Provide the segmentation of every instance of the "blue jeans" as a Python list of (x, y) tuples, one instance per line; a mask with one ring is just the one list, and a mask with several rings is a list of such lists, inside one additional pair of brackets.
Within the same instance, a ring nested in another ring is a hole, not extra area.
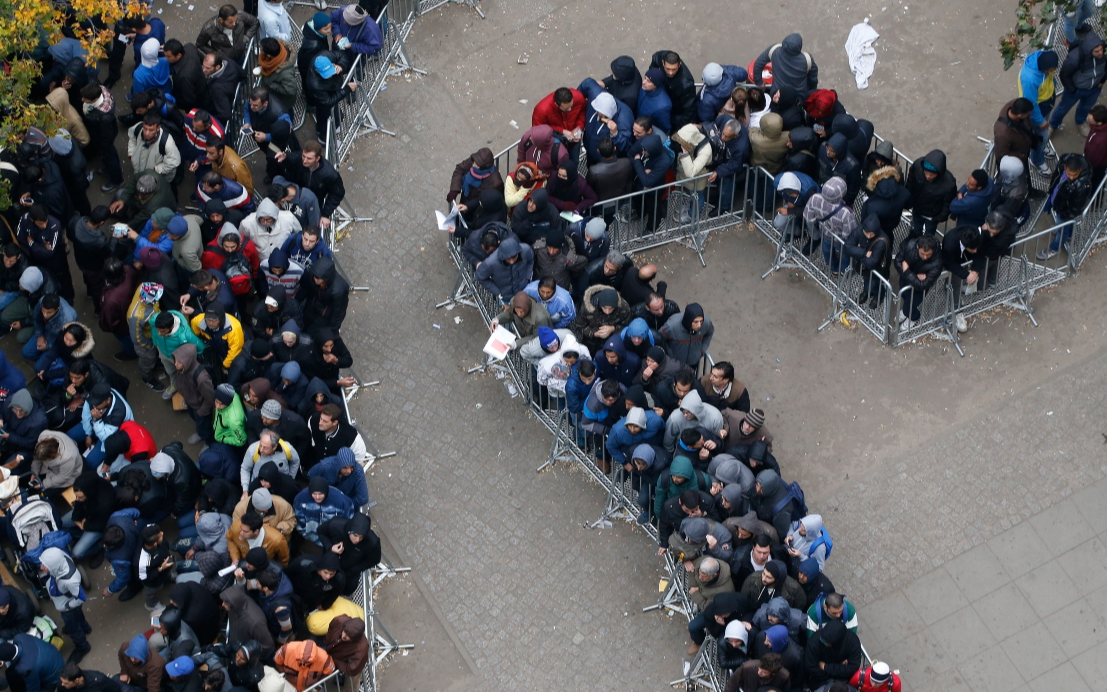
[(822, 252), (824, 260), (833, 273), (839, 273), (843, 271), (846, 263), (843, 260), (843, 256), (840, 251), (840, 247), (835, 247), (836, 243), (829, 235), (824, 234), (822, 238)]
[(43, 352), (38, 349), (37, 344), (37, 337), (39, 336), (36, 332), (27, 343), (23, 345), (21, 352), (24, 358), (30, 361), (37, 361)]
[[(98, 552), (100, 548), (100, 544), (103, 534), (99, 532), (87, 531), (83, 531), (75, 544), (71, 547), (71, 554), (74, 559), (80, 559), (89, 556)], [(76, 524), (72, 520), (72, 510), (61, 518), (61, 523), (64, 528), (69, 529), (76, 528)]]
[(0, 295), (0, 311), (6, 308), (20, 296), (20, 291), (7, 291)]
[[(1070, 221), (1056, 231), (1049, 246), (1049, 250), (1055, 252), (1061, 250), (1064, 245), (1068, 243), (1072, 236), (1074, 226), (1074, 222)], [(1055, 212), (1050, 211), (1056, 223), (1060, 224), (1064, 222)]]
[[(106, 454), (103, 443), (94, 437), (94, 441), (92, 449), (85, 458), (88, 465), (95, 469), (105, 460)], [(80, 448), (84, 446), (86, 435), (82, 424), (77, 424), (67, 432), (68, 436), (76, 442)]]
[(1083, 0), (1077, 8), (1072, 18), (1067, 17), (1063, 12), (1060, 16), (1066, 41), (1071, 45), (1077, 41), (1076, 30), (1083, 22), (1091, 17), (1095, 11), (1095, 7), (1094, 0)]
[(195, 525), (195, 513), (190, 511), (177, 519), (177, 523), (179, 530), (178, 535), (180, 539), (189, 539), (194, 538), (198, 535), (198, 531)]
[(1075, 122), (1078, 126), (1084, 124), (1092, 107), (1096, 104), (1102, 90), (1102, 86), (1089, 89), (1078, 89), (1074, 91), (1067, 90), (1062, 94), (1060, 102), (1053, 111), (1049, 121), (1051, 126), (1056, 129), (1062, 125), (1064, 118), (1071, 109), (1076, 105)]
[(88, 652), (92, 649), (85, 636), (93, 630), (88, 623), (83, 612), (83, 607), (78, 607), (71, 610), (60, 612), (64, 623), (63, 631), (72, 639), (76, 651)]
[(690, 637), (696, 645), (702, 645), (705, 640), (707, 623), (705, 616), (702, 612), (688, 623), (688, 629)]
[[(1045, 162), (1045, 157), (1049, 142), (1045, 130), (1038, 129), (1038, 134), (1042, 137), (1038, 146), (1031, 150), (1029, 157), (1030, 161), (1035, 165), (1040, 166)], [(1039, 102), (1038, 106), (1044, 120), (1047, 122), (1054, 106), (1054, 100), (1050, 99), (1049, 101)]]

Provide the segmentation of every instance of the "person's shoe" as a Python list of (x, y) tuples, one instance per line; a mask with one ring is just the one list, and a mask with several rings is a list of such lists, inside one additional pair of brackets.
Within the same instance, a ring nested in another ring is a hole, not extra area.
[(188, 438), (187, 443), (193, 445), (200, 443), (202, 439), (198, 434), (194, 433)]
[(177, 391), (176, 386), (172, 385), (167, 386), (162, 393), (162, 398), (167, 401), (172, 399), (172, 398)]
[(91, 645), (83, 649), (75, 649), (70, 655), (67, 660), (67, 663), (75, 664), (79, 664), (83, 659), (91, 650)]
[(873, 296), (869, 301), (868, 306), (869, 309), (877, 309), (879, 301), (877, 297)]
[(164, 392), (166, 389), (165, 385), (155, 378), (150, 380), (144, 380), (144, 383), (151, 389), (156, 392)]
[(687, 648), (686, 652), (688, 656), (692, 656), (696, 655), (699, 651), (702, 646), (694, 643)]
[(91, 183), (93, 179), (95, 174), (93, 172), (89, 172), (86, 174), (86, 178), (87, 182)]
[(123, 591), (119, 592), (118, 597), (119, 602), (126, 602), (136, 597), (141, 590), (127, 586)]
[(105, 557), (105, 553), (102, 549), (96, 552), (96, 553), (89, 557), (88, 563), (88, 567), (94, 570), (99, 568), (103, 564)]
[(101, 192), (105, 193), (109, 193), (115, 190), (121, 186), (122, 182), (116, 183), (109, 181), (101, 185), (100, 188)]
[(1087, 123), (1083, 123), (1079, 125), (1079, 131), (1082, 137), (1087, 138), (1090, 133), (1090, 127)]
[(1049, 176), (1051, 172), (1048, 163), (1044, 162), (1037, 166), (1038, 171), (1044, 176)]
[(1031, 188), (1028, 194), (1028, 199), (1041, 199), (1047, 197), (1047, 191), (1041, 190), (1035, 188)]
[(1058, 250), (1048, 249), (1040, 251), (1036, 254), (1036, 258), (1041, 261), (1045, 261), (1053, 258), (1058, 254)]
[(1065, 124), (1063, 123), (1059, 125), (1055, 127), (1054, 128), (1051, 124), (1050, 129), (1052, 131), (1060, 131), (1064, 129), (1065, 128)]
[(114, 86), (118, 80), (113, 78), (110, 78), (104, 82), (102, 85), (110, 91)]
[(159, 617), (164, 611), (166, 607), (162, 602), (158, 602), (156, 606), (145, 606), (147, 611), (151, 612), (151, 617)]
[(896, 320), (897, 324), (903, 323), (906, 319), (906, 315), (901, 312), (899, 312), (896, 317)]
[(137, 354), (121, 351), (114, 354), (113, 357), (116, 361), (121, 362), (125, 362), (134, 361), (138, 359)]
[(963, 315), (957, 314), (955, 317), (955, 327), (958, 333), (964, 333), (967, 331), (968, 327), (967, 321)]
[(639, 525), (645, 525), (649, 523), (649, 511), (643, 511), (637, 518), (636, 520)]

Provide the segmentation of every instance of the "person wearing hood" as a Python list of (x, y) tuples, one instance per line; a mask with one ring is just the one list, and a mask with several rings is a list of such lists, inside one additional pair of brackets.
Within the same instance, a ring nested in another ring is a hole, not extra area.
[(369, 503), (369, 497), (366, 478), (362, 467), (357, 461), (353, 452), (347, 448), (341, 448), (336, 456), (326, 458), (311, 468), (308, 473), (308, 478), (323, 477), (331, 487), (336, 488), (353, 501), (355, 507), (363, 507)]
[(829, 541), (829, 535), (824, 528), (822, 516), (817, 514), (809, 514), (793, 523), (784, 541), (793, 564), (797, 565), (808, 558), (815, 558), (819, 564), (820, 570), (825, 568), (825, 564), (831, 545)]
[(841, 620), (833, 620), (808, 639), (803, 658), (803, 666), (806, 683), (813, 688), (835, 681), (848, 681), (862, 667), (864, 656), (861, 644), (856, 634), (848, 629)]
[(51, 430), (44, 430), (39, 434), (37, 443), (34, 448), (34, 456), (30, 466), (31, 472), (49, 498), (70, 487), (79, 476), (84, 468), (84, 461), (74, 440), (64, 433)]
[(101, 550), (101, 539), (114, 509), (115, 497), (114, 488), (109, 481), (99, 476), (94, 469), (86, 467), (82, 459), (81, 471), (73, 483), (74, 497), (71, 511), (61, 517), (61, 526), (69, 530), (75, 541), (70, 551), (76, 560), (91, 556), (90, 567), (98, 567), (103, 558)]
[[(296, 321), (290, 320), (282, 325), (277, 333), (269, 338), (273, 360), (270, 377), (275, 386), (279, 384), (276, 377), (283, 365), (292, 362), (306, 366), (316, 346), (315, 342), (311, 337), (302, 335), (301, 330)], [(285, 396), (286, 402), (289, 397)], [(294, 380), (299, 378), (289, 378)]]
[(714, 62), (710, 62), (704, 68), (701, 75), (703, 84), (698, 96), (697, 107), (697, 122), (708, 122), (713, 121), (718, 117), (736, 85), (748, 82), (748, 75), (746, 69), (732, 65), (720, 65)]
[(1047, 119), (1055, 103), (1055, 75), (1059, 62), (1058, 54), (1050, 49), (1032, 51), (1024, 60), (1019, 73), (1019, 96), (1028, 99), (1033, 106), (1029, 119), (1029, 129), (1038, 136), (1038, 145), (1031, 151), (1030, 159), (1043, 175), (1049, 175), (1049, 168), (1045, 161), (1045, 155), (1049, 139), (1049, 124)]
[(205, 247), (201, 259), (203, 269), (209, 271), (217, 271), (227, 278), (232, 294), (247, 296), (252, 288), (253, 278), (257, 273), (260, 265), (259, 253), (252, 240), (229, 224), (225, 224), (216, 237)]
[(1089, 130), (1086, 120), (1091, 107), (1097, 102), (1107, 76), (1107, 58), (1104, 53), (1104, 41), (1093, 29), (1085, 35), (1078, 45), (1072, 45), (1059, 71), (1059, 79), (1064, 89), (1060, 101), (1049, 117), (1049, 125), (1054, 131), (1062, 127), (1064, 118), (1072, 108), (1076, 106), (1075, 121), (1082, 136), (1087, 136)]
[[(273, 353), (273, 345), (284, 345), (282, 333), (294, 325), (298, 332), (302, 327), (303, 320), (302, 313), (299, 303), (294, 299), (289, 297), (282, 287), (275, 287), (270, 294), (259, 300), (254, 309), (252, 330), (254, 341), (262, 341), (271, 345), (269, 354)], [(298, 345), (298, 340), (293, 345)], [(307, 351), (302, 355), (307, 355)]]
[(320, 527), (318, 531), (324, 551), (336, 554), (340, 557), (340, 566), (346, 577), (346, 589), (344, 595), (348, 596), (356, 590), (362, 573), (376, 566), (382, 559), (380, 539), (371, 528), (371, 520), (369, 515), (358, 512), (350, 520), (339, 517), (330, 520)]
[(186, 317), (181, 313), (175, 310), (157, 312), (149, 318), (148, 323), (151, 328), (150, 336), (171, 384), (162, 394), (163, 399), (169, 399), (176, 391), (176, 370), (173, 364), (173, 352), (181, 345), (188, 343), (195, 346), (198, 353), (202, 352), (204, 344), (192, 330)]
[(862, 207), (860, 216), (863, 220), (871, 214), (877, 216), (882, 231), (890, 237), (902, 221), (902, 213), (911, 201), (911, 193), (903, 186), (901, 173), (895, 166), (889, 165), (875, 169), (867, 176), (864, 187), (869, 194)]
[(190, 628), (200, 645), (204, 646), (213, 642), (220, 631), (220, 620), (219, 605), (214, 595), (198, 583), (177, 583), (170, 592), (170, 607), (179, 611), (182, 623)]
[[(628, 456), (636, 451), (640, 445), (650, 446), (661, 443), (665, 422), (652, 410), (635, 407), (630, 409), (624, 417), (619, 419), (612, 428), (607, 439), (606, 448), (613, 461), (625, 466), (630, 463)], [(652, 463), (653, 457), (652, 452), (648, 461)]]
[(784, 129), (789, 131), (798, 127), (805, 127), (807, 123), (807, 116), (803, 102), (795, 90), (790, 86), (783, 84), (774, 84), (770, 91), (770, 102), (769, 106), (770, 112), (781, 115)]
[[(674, 164), (674, 155), (664, 144), (662, 138), (654, 133), (642, 138), (635, 144), (631, 153), (635, 176), (633, 186), (634, 190), (651, 190), (660, 186), (665, 182), (668, 173)], [(657, 191), (651, 191), (642, 196), (640, 213), (646, 223), (646, 227), (652, 229), (659, 210), (663, 209), (661, 200)]]
[[(642, 76), (632, 57), (624, 55), (616, 58), (610, 63), (611, 75), (602, 79), (602, 87), (612, 94), (616, 99), (630, 108), (632, 112), (632, 118), (638, 114), (634, 111), (639, 101), (639, 96), (643, 81)], [(592, 97), (588, 94), (583, 94), (587, 99)]]
[(657, 85), (666, 91), (672, 103), (671, 120), (671, 131), (678, 131), (686, 125), (697, 121), (698, 111), (698, 102), (695, 84), (691, 72), (676, 52), (668, 50), (659, 50), (652, 55), (650, 69), (661, 69), (663, 77)]
[(790, 491), (788, 485), (784, 483), (775, 471), (767, 469), (757, 473), (755, 486), (757, 511), (758, 518), (771, 524), (777, 532), (777, 536), (787, 536), (792, 524), (795, 503), (790, 499)]
[(663, 445), (672, 452), (676, 450), (680, 435), (685, 429), (693, 428), (700, 426), (712, 434), (716, 434), (723, 428), (724, 420), (718, 409), (708, 404), (703, 403), (699, 392), (693, 389), (684, 395), (677, 409), (673, 410), (666, 422), (666, 430)]
[[(667, 507), (671, 500), (680, 498), (680, 506), (690, 508), (684, 502), (684, 493), (690, 491), (708, 493), (715, 489), (712, 479), (705, 473), (694, 469), (692, 461), (687, 456), (675, 455), (667, 471), (659, 475), (655, 489), (653, 511), (655, 516), (661, 518), (659, 525), (659, 556), (669, 548), (669, 536), (679, 527), (679, 523), (665, 520), (669, 515)], [(705, 516), (709, 510), (714, 513), (714, 499), (709, 504), (703, 505), (697, 501), (697, 506), (703, 510), (705, 514), (692, 514), (685, 510), (680, 513), (679, 521), (688, 516)]]
[(0, 643), (0, 662), (4, 665), (7, 678), (13, 689), (29, 692), (50, 692), (58, 686), (64, 662), (58, 649), (50, 642), (22, 632), (15, 635), (11, 642)]
[[(534, 253), (530, 246), (522, 243), (513, 236), (503, 240), (493, 253), (476, 268), (476, 277), (483, 287), (505, 305), (509, 302), (510, 297), (520, 293), (531, 280), (534, 262)], [(556, 209), (549, 207), (550, 211), (556, 214)]]
[(904, 180), (904, 174), (893, 145), (889, 140), (879, 140), (871, 152), (864, 157), (862, 169), (862, 178), (865, 192), (871, 195), (880, 179), (871, 179), (873, 173), (883, 168), (890, 167), (896, 171), (896, 180), (902, 184)]
[(206, 311), (192, 317), (191, 325), (193, 332), (206, 344), (203, 353), (205, 364), (212, 368), (211, 374), (221, 382), (236, 358), (241, 355), (244, 344), (244, 337), (241, 324), (237, 318), (227, 313), (219, 302), (208, 305)]
[(1043, 210), (1051, 214), (1055, 222), (1062, 227), (1056, 230), (1048, 247), (1038, 252), (1036, 258), (1043, 261), (1055, 257), (1062, 248), (1068, 250), (1068, 243), (1072, 236), (1075, 220), (1079, 218), (1094, 193), (1091, 166), (1082, 154), (1070, 153), (1062, 156), (1058, 166), (1052, 177), (1047, 202)]
[(554, 277), (546, 275), (542, 280), (529, 283), (523, 291), (536, 302), (545, 309), (550, 316), (551, 325), (556, 329), (568, 329), (577, 316), (576, 308), (569, 291), (558, 285)]
[(532, 247), (537, 240), (546, 238), (549, 233), (556, 229), (562, 229), (564, 224), (557, 207), (550, 201), (548, 187), (534, 191), (526, 201), (516, 206), (512, 214), (511, 231), (516, 234), (519, 242)]
[[(532, 162), (543, 175), (553, 177), (561, 163), (569, 163), (576, 167), (576, 159), (570, 157), (570, 151), (556, 134), (552, 127), (545, 125), (536, 125), (522, 135), (517, 150), (517, 162)], [(484, 148), (477, 154), (486, 153), (483, 158), (491, 162), (492, 154), (490, 149)], [(484, 176), (490, 175), (489, 170), (494, 170), (494, 163), (489, 163), (481, 172)], [(463, 201), (475, 200), (476, 195), (474, 191), (467, 197), (463, 188)], [(499, 185), (492, 188), (503, 192), (503, 182), (496, 173)], [(471, 176), (478, 175), (471, 171), (468, 175), (473, 181), (478, 182)]]
[(648, 523), (653, 513), (653, 493), (658, 484), (660, 476), (669, 469), (672, 460), (670, 454), (658, 444), (639, 444), (626, 454), (626, 458), (623, 464), (625, 471), (630, 474), (633, 489), (637, 491), (637, 502), (642, 511), (636, 521), (643, 525)]
[(352, 366), (353, 358), (339, 334), (328, 327), (319, 327), (313, 333), (314, 347), (307, 352), (302, 362), (309, 378), (318, 378), (324, 381), (333, 392), (340, 394), (343, 388), (357, 383), (352, 376), (342, 376), (341, 370)]
[(652, 126), (662, 133), (668, 134), (673, 131), (671, 120), (672, 103), (670, 97), (663, 87), (666, 78), (664, 71), (655, 67), (648, 70), (642, 80), (636, 108), (636, 122), (645, 116), (650, 119)]
[(197, 511), (195, 522), (196, 535), (191, 538), (180, 538), (175, 547), (184, 559), (177, 566), (177, 582), (186, 581), (185, 577), (190, 573), (195, 573), (195, 580), (199, 581), (202, 576), (198, 573), (197, 554), (207, 551), (229, 554), (226, 535), (232, 523), (231, 517), (216, 511)]
[(517, 336), (516, 348), (521, 350), (537, 338), (539, 329), (551, 327), (551, 320), (549, 314), (541, 304), (522, 290), (513, 296), (510, 306), (493, 319), (490, 329), (494, 331), (496, 327), (501, 325), (515, 332)]
[(46, 429), (48, 424), (44, 407), (35, 401), (27, 389), (23, 388), (8, 397), (0, 422), (0, 447), (9, 468), (29, 468), (39, 439)]
[[(289, 501), (276, 492), (277, 486), (290, 481), (295, 484), (291, 477), (280, 472), (276, 463), (266, 462), (263, 466), (260, 474), (251, 485), (249, 495), (244, 495), (235, 507), (232, 517), (233, 521), (239, 521), (249, 511), (256, 512), (262, 519), (264, 525), (281, 533), (286, 539), (290, 539), (296, 526), (295, 514), (291, 504), (295, 496)], [(261, 483), (263, 479), (268, 486)]]
[(15, 585), (2, 585), (0, 589), (0, 639), (10, 641), (18, 634), (27, 632), (32, 628), (36, 614), (35, 607), (28, 596)]
[(713, 324), (698, 303), (689, 303), (681, 314), (671, 316), (659, 331), (664, 341), (663, 346), (669, 356), (692, 367), (696, 366), (709, 350), (714, 332)]
[(995, 194), (995, 186), (985, 170), (979, 169), (973, 171), (958, 191), (957, 196), (950, 204), (950, 218), (954, 219), (958, 225), (981, 226), (984, 222)]
[(167, 673), (172, 677), (176, 677), (173, 673), (174, 664), (179, 664), (179, 659), (185, 659), (191, 664), (190, 656), (194, 653), (199, 653), (200, 645), (198, 639), (190, 626), (182, 620), (180, 609), (168, 606), (159, 618), (160, 622), (156, 627), (157, 631), (150, 639), (159, 638), (157, 649), (160, 654), (170, 662), (167, 666)]
[(292, 40), (291, 20), (283, 5), (279, 2), (270, 2), (266, 0), (260, 0), (257, 5), (257, 18), (259, 26), (258, 33), (259, 39), (263, 41), (269, 38), (279, 39), (287, 43)]
[(40, 572), (47, 578), (48, 590), (52, 601), (65, 622), (63, 630), (71, 639), (75, 647), (68, 660), (71, 663), (78, 663), (92, 649), (86, 637), (92, 632), (92, 627), (88, 624), (83, 611), (83, 605), (86, 599), (81, 583), (81, 576), (73, 559), (57, 546), (44, 549), (40, 557)]
[(242, 586), (236, 585), (227, 588), (220, 594), (224, 609), (228, 611), (229, 627), (227, 643), (235, 647), (250, 641), (255, 641), (260, 645), (259, 656), (262, 661), (272, 655), (275, 650), (274, 640), (269, 632), (265, 615), (261, 608), (249, 598)]
[(197, 350), (195, 344), (185, 343), (173, 350), (174, 366), (177, 372), (176, 385), (185, 401), (196, 427), (196, 432), (188, 440), (188, 444), (196, 444), (203, 441), (209, 444), (215, 442), (212, 426), (212, 415), (215, 388), (209, 367), (200, 364), (197, 359)]
[(852, 205), (861, 187), (861, 169), (857, 160), (850, 151), (846, 136), (840, 133), (835, 133), (827, 142), (820, 146), (818, 155), (820, 184), (824, 184), (833, 177), (841, 177), (846, 183), (846, 190), (844, 196), (844, 200), (847, 205)]
[(675, 358), (668, 356), (661, 346), (652, 345), (647, 348), (645, 355), (641, 360), (642, 366), (635, 378), (634, 383), (642, 386), (652, 394), (662, 383), (675, 377), (679, 373), (687, 369), (686, 365)]
[(916, 160), (910, 167), (906, 183), (907, 189), (911, 194), (912, 226), (909, 238), (915, 238), (923, 234), (933, 235), (939, 225), (949, 218), (950, 204), (956, 196), (957, 186), (955, 178), (946, 168), (946, 154), (939, 150), (933, 150), (926, 155)]
[[(315, 13), (302, 27), (301, 33), (302, 39), (298, 49), (296, 58), (301, 84), (307, 84), (308, 72), (313, 68), (314, 58), (325, 51), (330, 52), (336, 48), (332, 36), (333, 30), (330, 13), (320, 11)], [(307, 106), (315, 105), (309, 100)], [(304, 95), (310, 99), (309, 95), (305, 90)]]
[(770, 113), (762, 117), (758, 125), (749, 128), (749, 137), (751, 149), (751, 156), (750, 165), (754, 167), (763, 167), (774, 175), (780, 171), (788, 156), (788, 132), (784, 130), (783, 121), (779, 114)]
[(318, 609), (329, 610), (346, 589), (346, 579), (341, 567), (340, 556), (334, 552), (328, 551), (316, 556), (303, 555), (292, 563), (289, 569), (288, 574), (298, 595), (302, 598), (305, 611), (310, 612)]
[(784, 85), (791, 86), (802, 99), (818, 88), (818, 67), (812, 56), (803, 49), (803, 39), (799, 33), (792, 33), (785, 37), (782, 42), (766, 48), (753, 62), (752, 75), (754, 83), (761, 87), (763, 83), (763, 71), (770, 62), (773, 86)]
[(348, 283), (338, 272), (333, 258), (324, 257), (315, 262), (306, 272), (301, 284), (298, 298), (303, 306), (304, 322), (309, 330), (324, 326), (334, 329), (340, 329), (347, 313), (350, 289)]
[(742, 621), (732, 621), (726, 625), (723, 639), (719, 642), (718, 653), (718, 664), (727, 676), (731, 675), (746, 662), (749, 653), (748, 648), (749, 632)]
[(140, 92), (158, 89), (164, 94), (171, 94), (173, 90), (173, 85), (169, 63), (166, 58), (160, 56), (161, 48), (155, 41), (146, 41), (140, 49), (140, 63), (133, 73), (132, 95)]
[(366, 637), (365, 621), (361, 618), (339, 615), (331, 621), (325, 639), (325, 646), (337, 669), (345, 675), (353, 689), (357, 689), (364, 668), (369, 659), (369, 643)]
[(292, 212), (279, 209), (272, 200), (265, 198), (260, 203), (256, 212), (245, 218), (239, 226), (242, 235), (252, 241), (257, 248), (257, 254), (261, 260), (267, 260), (273, 251), (283, 246), (291, 236), (301, 230), (300, 224)]
[(850, 206), (845, 197), (847, 193), (847, 183), (843, 178), (836, 176), (830, 178), (822, 187), (821, 192), (812, 196), (805, 208), (803, 215), (804, 222), (809, 230), (812, 243), (821, 241), (822, 257), (832, 273), (836, 276), (847, 268), (842, 249), (844, 244), (858, 224)]
[[(855, 227), (844, 243), (844, 252), (850, 259), (856, 272), (862, 276), (863, 286), (857, 300), (860, 305), (868, 303), (869, 309), (875, 309), (884, 296), (885, 291), (881, 282), (873, 276), (875, 272), (890, 282), (891, 244), (890, 236), (883, 230), (880, 217), (863, 207), (861, 225)], [(865, 203), (867, 205), (874, 199), (870, 197)]]
[(601, 380), (616, 380), (626, 388), (631, 385), (639, 369), (639, 359), (636, 354), (625, 349), (622, 338), (618, 334), (614, 334), (606, 340), (596, 361), (597, 373)]
[(118, 681), (133, 688), (144, 689), (148, 692), (162, 692), (162, 684), (166, 661), (149, 643), (145, 635), (139, 634), (120, 646), (118, 653), (120, 672), (118, 676)]
[(366, 9), (355, 3), (338, 7), (330, 12), (333, 39), (339, 49), (350, 54), (349, 62), (353, 62), (353, 54), (364, 56), (363, 60), (378, 53), (383, 46), (383, 37), (380, 25), (370, 17)]
[(352, 518), (356, 510), (354, 503), (344, 493), (330, 486), (326, 479), (316, 475), (309, 482), (309, 486), (298, 494), (293, 505), (296, 513), (298, 526), (303, 537), (321, 547), (322, 539), (318, 534), (319, 528), (327, 522), (337, 517)]
[(841, 134), (846, 138), (848, 152), (858, 163), (866, 158), (873, 139), (873, 124), (867, 120), (858, 120), (846, 113), (839, 113), (832, 121), (830, 135)]
[[(742, 584), (741, 591), (747, 598), (751, 606), (755, 608), (767, 603), (777, 597), (783, 598), (789, 606), (802, 612), (806, 605), (806, 598), (803, 591), (795, 580), (789, 576), (787, 567), (783, 561), (773, 559), (766, 564), (763, 570), (749, 575)], [(802, 616), (800, 622), (802, 627)]]
[(707, 177), (703, 177), (713, 160), (713, 150), (710, 143), (696, 124), (687, 124), (674, 134), (671, 141), (680, 147), (681, 151), (677, 154), (676, 165), (676, 176), (678, 180), (690, 181), (683, 183), (684, 189), (690, 192), (695, 192), (700, 205), (704, 203), (706, 199)]
[(464, 243), (472, 239), (471, 236), (481, 236), (489, 224), (496, 224), (507, 225), (507, 207), (503, 190), (485, 189), (480, 191), (478, 198), (465, 206), (462, 216), (465, 222), (460, 229), (455, 225), (451, 225), (454, 240)]
[(693, 642), (688, 648), (686, 652), (688, 656), (693, 656), (698, 653), (708, 633), (716, 639), (722, 638), (730, 622), (741, 620), (751, 610), (747, 599), (742, 594), (735, 592), (724, 592), (716, 595), (702, 612), (690, 621), (688, 625), (689, 634)]
[[(318, 259), (332, 257), (330, 249), (321, 241), (319, 227), (311, 225), (305, 225), (304, 230), (290, 237), (281, 248), (287, 254), (290, 260), (299, 264), (303, 269), (305, 274)], [(301, 192), (312, 192), (305, 188), (301, 188)]]
[(592, 353), (602, 350), (608, 340), (614, 336), (618, 339), (618, 332), (630, 323), (630, 308), (615, 289), (600, 284), (588, 288), (585, 292), (581, 310), (571, 328), (574, 334), (579, 335), (581, 341)]
[(650, 349), (662, 342), (661, 336), (649, 328), (645, 320), (641, 318), (633, 318), (627, 326), (619, 331), (618, 335), (621, 340), (626, 351), (637, 356), (640, 364), (644, 365), (644, 360)]
[[(583, 177), (579, 176), (577, 161), (564, 161), (558, 165), (556, 171), (552, 174), (544, 191), (548, 193), (548, 203), (559, 211), (575, 213), (579, 215), (585, 214), (598, 201), (598, 197)], [(537, 195), (543, 191), (536, 191), (531, 200)]]
[(610, 138), (617, 152), (624, 154), (628, 152), (633, 142), (634, 113), (632, 108), (606, 91), (592, 78), (586, 78), (578, 88), (589, 100), (586, 116), (584, 139), (585, 147), (590, 165), (601, 161), (598, 146), (601, 139), (606, 136)]

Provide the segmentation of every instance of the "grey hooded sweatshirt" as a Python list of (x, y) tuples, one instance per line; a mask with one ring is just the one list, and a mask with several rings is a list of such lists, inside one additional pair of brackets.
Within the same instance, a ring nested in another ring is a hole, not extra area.
[[(84, 601), (80, 596), (81, 590), (81, 576), (72, 558), (59, 548), (51, 547), (44, 550), (40, 558), (42, 565), (46, 567), (56, 587), (50, 590), (53, 603), (60, 613), (77, 609), (83, 605)], [(58, 595), (53, 595), (56, 590)]]
[[(666, 426), (664, 445), (670, 452), (674, 451), (681, 433), (684, 429), (701, 426), (716, 434), (723, 426), (723, 419), (721, 413), (714, 406), (704, 403), (697, 391), (694, 389), (685, 395), (679, 407), (670, 414)], [(688, 420), (684, 414), (685, 410), (695, 416), (694, 420)]]

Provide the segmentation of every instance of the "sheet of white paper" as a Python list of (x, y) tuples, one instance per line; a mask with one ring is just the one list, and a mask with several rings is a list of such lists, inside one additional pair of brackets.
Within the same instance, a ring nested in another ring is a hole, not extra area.
[(514, 346), (516, 341), (516, 337), (513, 333), (501, 326), (497, 326), (483, 349), (484, 352), (497, 360), (503, 360)]

